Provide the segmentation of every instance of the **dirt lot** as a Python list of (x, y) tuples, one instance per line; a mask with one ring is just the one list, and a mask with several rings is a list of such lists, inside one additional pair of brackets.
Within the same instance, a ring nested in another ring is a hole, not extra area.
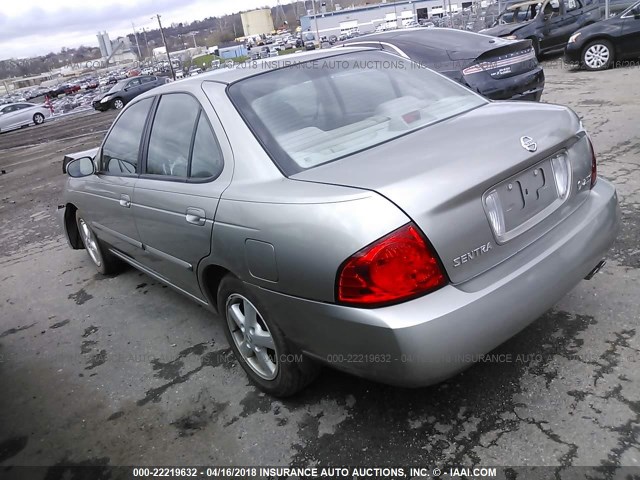
[(493, 353), (510, 354), (516, 361), (480, 364), (447, 382), (427, 389), (405, 390), (383, 386), (325, 369), (319, 380), (298, 397), (283, 402), (263, 395), (250, 385), (229, 352), (218, 318), (133, 269), (110, 279), (96, 274), (85, 252), (68, 250), (54, 215), (64, 180), (60, 166), (64, 152), (87, 149), (98, 143), (115, 114), (89, 114), (0, 135), (0, 181), (0, 468), (12, 465), (233, 465), (386, 465), (417, 464), (429, 467), (485, 465), (533, 465), (554, 467), (560, 478), (567, 466), (640, 466), (640, 338), (638, 331), (640, 264), (640, 141), (637, 67), (597, 73), (565, 70), (558, 62), (548, 62), (544, 101), (565, 104), (577, 110), (592, 135), (599, 158), (600, 174), (616, 182), (625, 223), (605, 269), (592, 280), (582, 282), (547, 314)]

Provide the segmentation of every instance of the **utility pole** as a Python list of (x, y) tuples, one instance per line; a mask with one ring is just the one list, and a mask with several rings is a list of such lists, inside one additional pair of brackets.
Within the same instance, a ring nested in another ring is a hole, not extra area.
[(169, 61), (169, 65), (172, 78), (175, 82), (176, 78), (175, 73), (171, 59), (170, 55), (170, 51), (167, 44), (162, 26), (160, 18), (162, 17), (158, 14), (156, 14), (157, 20), (158, 20), (159, 28), (168, 59)]
[(316, 40), (319, 44), (321, 49), (322, 44), (320, 41), (317, 16), (316, 5), (316, 0), (312, 0), (313, 7), (313, 11), (315, 24)]
[(197, 48), (196, 37), (195, 39), (196, 35), (195, 33), (191, 33), (191, 35), (193, 39), (194, 44), (194, 48)]
[(393, 0), (394, 12), (394, 24), (395, 22), (394, 28), (398, 28), (397, 8), (396, 4), (396, 0)]
[(142, 57), (140, 47), (138, 40), (138, 38), (133, 21), (131, 23), (137, 47), (138, 53), (138, 58), (140, 62), (142, 59)]
[(146, 57), (150, 57), (151, 56), (150, 54), (148, 42), (146, 32), (146, 30), (143, 26), (143, 33), (145, 41), (146, 53)]

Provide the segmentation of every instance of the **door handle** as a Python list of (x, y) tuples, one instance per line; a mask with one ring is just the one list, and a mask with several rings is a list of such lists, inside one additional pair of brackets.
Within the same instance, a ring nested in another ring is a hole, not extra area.
[(121, 206), (126, 208), (130, 208), (131, 203), (130, 198), (129, 196), (125, 194), (121, 194), (119, 202)]
[(205, 225), (206, 219), (206, 212), (202, 209), (192, 207), (188, 207), (186, 211), (185, 217), (187, 222), (196, 225), (201, 226)]

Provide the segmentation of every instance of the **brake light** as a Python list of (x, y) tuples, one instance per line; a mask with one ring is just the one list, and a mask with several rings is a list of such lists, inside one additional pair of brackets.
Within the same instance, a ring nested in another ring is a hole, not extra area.
[(437, 257), (420, 233), (415, 225), (410, 223), (398, 229), (356, 253), (346, 260), (338, 271), (337, 280), (337, 300), (342, 303), (370, 307), (395, 303), (422, 295), (446, 285), (447, 280)]
[(592, 156), (591, 169), (591, 173), (590, 188), (593, 188), (596, 183), (597, 179), (597, 163), (595, 151), (592, 142), (590, 138), (588, 138), (588, 140)]

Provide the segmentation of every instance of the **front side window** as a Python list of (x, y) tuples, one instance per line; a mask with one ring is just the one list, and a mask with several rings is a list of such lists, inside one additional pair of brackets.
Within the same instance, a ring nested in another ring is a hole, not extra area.
[(138, 171), (138, 157), (142, 135), (149, 110), (153, 102), (153, 98), (147, 98), (132, 105), (123, 112), (114, 125), (103, 145), (99, 171), (106, 173), (120, 175), (136, 175)]
[(565, 0), (565, 10), (568, 12), (576, 10), (582, 7), (579, 1), (577, 0)]
[(148, 147), (147, 166), (147, 173), (151, 174), (187, 178), (191, 144), (198, 115), (200, 111), (200, 104), (189, 94), (176, 93), (163, 95), (160, 100), (155, 116)]
[(412, 62), (381, 52), (354, 52), (309, 62), (297, 63), (243, 79), (231, 85), (228, 90), (229, 96), (241, 115), (277, 165), (287, 176), (329, 162), (346, 157), (485, 104), (485, 100), (458, 84)]

